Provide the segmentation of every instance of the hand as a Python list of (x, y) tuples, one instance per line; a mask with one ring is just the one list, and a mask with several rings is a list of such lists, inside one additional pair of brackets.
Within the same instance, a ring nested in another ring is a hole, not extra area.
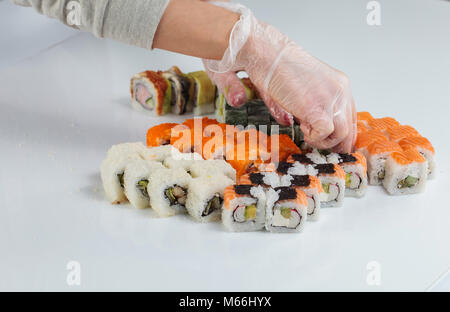
[(242, 70), (246, 72), (261, 94), (263, 99), (271, 110), (280, 112), (281, 120), (289, 123), (290, 116), (286, 112), (290, 113), (299, 121), (307, 143), (321, 149), (332, 148), (337, 151), (344, 152), (351, 152), (356, 136), (356, 115), (354, 101), (351, 93), (349, 81), (346, 75), (322, 62), (312, 56), (272, 26), (258, 21), (248, 9), (239, 4), (221, 3), (214, 3), (241, 14), (241, 18), (235, 25), (230, 36), (229, 45), (221, 61), (204, 60), (205, 65), (211, 77), (225, 95), (230, 105), (239, 106), (245, 98), (245, 91), (235, 73)]

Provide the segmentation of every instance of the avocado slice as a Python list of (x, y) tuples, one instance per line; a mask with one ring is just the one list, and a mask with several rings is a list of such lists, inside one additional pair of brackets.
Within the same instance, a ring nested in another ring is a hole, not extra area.
[(403, 188), (407, 188), (415, 186), (419, 182), (419, 178), (410, 176), (407, 176), (406, 178), (398, 182), (397, 187), (401, 189)]
[(284, 218), (289, 219), (291, 218), (291, 208), (283, 207), (280, 208), (280, 213)]
[(141, 180), (137, 183), (137, 187), (141, 192), (144, 197), (148, 198), (149, 196), (147, 190), (147, 188), (149, 181), (145, 179), (142, 180)]
[(346, 187), (350, 187), (351, 181), (351, 173), (346, 173), (345, 182)]
[(325, 193), (329, 194), (330, 192), (329, 187), (330, 189), (330, 184), (328, 183), (322, 183), (322, 187)]
[(256, 218), (256, 213), (257, 211), (256, 206), (257, 205), (253, 204), (245, 207), (244, 216), (246, 221), (247, 220), (251, 220)]

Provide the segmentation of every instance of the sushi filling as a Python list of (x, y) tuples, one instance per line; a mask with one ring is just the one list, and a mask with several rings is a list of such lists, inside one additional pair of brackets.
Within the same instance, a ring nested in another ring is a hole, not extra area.
[(178, 204), (184, 206), (186, 202), (187, 196), (187, 190), (177, 185), (167, 188), (164, 192), (164, 193), (166, 197), (169, 201), (171, 206), (173, 205), (177, 205)]
[(122, 189), (123, 187), (124, 189), (124, 172), (120, 173), (117, 174), (117, 175), (119, 183)]
[(322, 187), (324, 192), (327, 196), (326, 197), (326, 202), (337, 201), (340, 191), (339, 185), (334, 183), (322, 183)]
[(357, 173), (351, 172), (346, 174), (345, 182), (346, 188), (353, 189), (359, 189), (360, 186), (362, 182), (362, 180), (361, 178)]
[(136, 90), (135, 94), (136, 94), (135, 98), (137, 102), (141, 104), (141, 106), (145, 108), (146, 109), (153, 110), (154, 108), (154, 103), (153, 99), (152, 94), (149, 93), (146, 87), (142, 84), (137, 84), (136, 86)]
[(316, 202), (313, 196), (307, 196), (307, 214), (309, 215), (313, 215), (315, 211), (316, 207)]
[(208, 216), (209, 215), (215, 211), (220, 210), (222, 206), (223, 200), (220, 196), (219, 194), (215, 194), (207, 203), (202, 213), (202, 217)]
[(241, 223), (249, 221), (253, 221), (254, 222), (256, 218), (257, 212), (256, 201), (255, 203), (247, 205), (241, 204), (243, 205), (238, 205), (236, 208), (233, 212), (233, 217), (235, 222)]
[(398, 189), (411, 188), (417, 185), (420, 179), (420, 178), (415, 177), (411, 176), (407, 176), (406, 178), (399, 181), (397, 185), (397, 187)]
[(138, 182), (136, 186), (140, 191), (142, 195), (146, 198), (150, 198), (149, 197), (148, 193), (147, 188), (149, 181), (147, 179), (143, 179)]
[(302, 217), (296, 209), (288, 208), (290, 207), (285, 207), (281, 205), (282, 206), (278, 206), (274, 207), (273, 211), (272, 222), (271, 226), (274, 227), (282, 227), (286, 228), (293, 229), (297, 228), (301, 222)]

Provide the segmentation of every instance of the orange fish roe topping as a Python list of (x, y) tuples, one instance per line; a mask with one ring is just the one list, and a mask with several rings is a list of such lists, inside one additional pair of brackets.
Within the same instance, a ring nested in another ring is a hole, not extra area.
[(425, 159), (420, 153), (413, 149), (407, 149), (407, 150), (399, 152), (394, 152), (390, 154), (390, 156), (397, 164), (402, 165), (406, 165), (410, 164), (414, 162), (418, 162), (421, 163), (426, 161)]
[(377, 129), (382, 131), (387, 129), (387, 128), (396, 126), (400, 125), (394, 118), (390, 117), (383, 117), (385, 118), (381, 118), (373, 119), (368, 121), (369, 126), (373, 129)]
[(357, 120), (360, 121), (368, 121), (374, 119), (372, 115), (368, 112), (364, 111), (360, 112), (357, 112)]
[(412, 148), (416, 148), (418, 147), (426, 149), (430, 151), (434, 154), (435, 152), (434, 148), (428, 139), (418, 136), (414, 136), (416, 137), (411, 137), (405, 138), (399, 141), (399, 144), (404, 150)]
[(147, 137), (146, 139), (148, 148), (149, 147), (160, 146), (160, 145), (169, 144), (171, 139), (171, 129), (178, 125), (177, 123), (164, 123), (159, 125), (158, 125), (148, 129), (147, 133)]
[(358, 134), (357, 139), (355, 145), (356, 148), (361, 148), (366, 147), (372, 143), (376, 141), (386, 141), (389, 139), (379, 130), (369, 130), (365, 132), (364, 133)]
[(386, 153), (397, 152), (395, 151), (401, 152), (402, 150), (399, 144), (395, 142), (391, 141), (377, 141), (375, 142), (374, 142), (368, 146), (368, 153), (371, 155)]
[(386, 133), (389, 135), (390, 139), (397, 142), (398, 141), (404, 138), (414, 136), (420, 136), (419, 132), (415, 129), (412, 127), (408, 125), (399, 125), (401, 126), (391, 127), (386, 129)]

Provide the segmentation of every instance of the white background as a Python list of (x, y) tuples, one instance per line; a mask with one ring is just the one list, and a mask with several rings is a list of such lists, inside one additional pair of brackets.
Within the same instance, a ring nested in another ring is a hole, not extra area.
[[(449, 172), (449, 139), (450, 2), (417, 0), (380, 1), (382, 7), (381, 26), (367, 26), (367, 1), (334, 0), (264, 1), (244, 1), (259, 18), (272, 23), (313, 54), (349, 75), (358, 109), (371, 111), (375, 116), (392, 116), (415, 127), (432, 141), (437, 151), (438, 178), (428, 183), (425, 194), (402, 197), (390, 197), (379, 187), (371, 187), (364, 199), (347, 199), (342, 209), (324, 209), (319, 222), (308, 223), (304, 233), (297, 235), (278, 235), (263, 233), (228, 234), (220, 224), (198, 224), (185, 216), (157, 220), (151, 210), (138, 211), (127, 205), (111, 206), (104, 198), (99, 176), (99, 166), (109, 146), (115, 143), (129, 141), (144, 141), (146, 128), (170, 118), (153, 119), (130, 108), (129, 79), (132, 74), (147, 69), (165, 69), (176, 63), (185, 71), (200, 70), (200, 60), (161, 51), (149, 51), (79, 33), (35, 13), (32, 9), (12, 6), (8, 1), (0, 1), (0, 209), (0, 290), (177, 290), (181, 291), (246, 290), (450, 290), (450, 279), (444, 277), (450, 265), (450, 208), (445, 197), (449, 190), (444, 183)], [(81, 264), (81, 286), (68, 286), (66, 264), (73, 260)], [(375, 260), (381, 267), (381, 285), (367, 284), (367, 264)]]

